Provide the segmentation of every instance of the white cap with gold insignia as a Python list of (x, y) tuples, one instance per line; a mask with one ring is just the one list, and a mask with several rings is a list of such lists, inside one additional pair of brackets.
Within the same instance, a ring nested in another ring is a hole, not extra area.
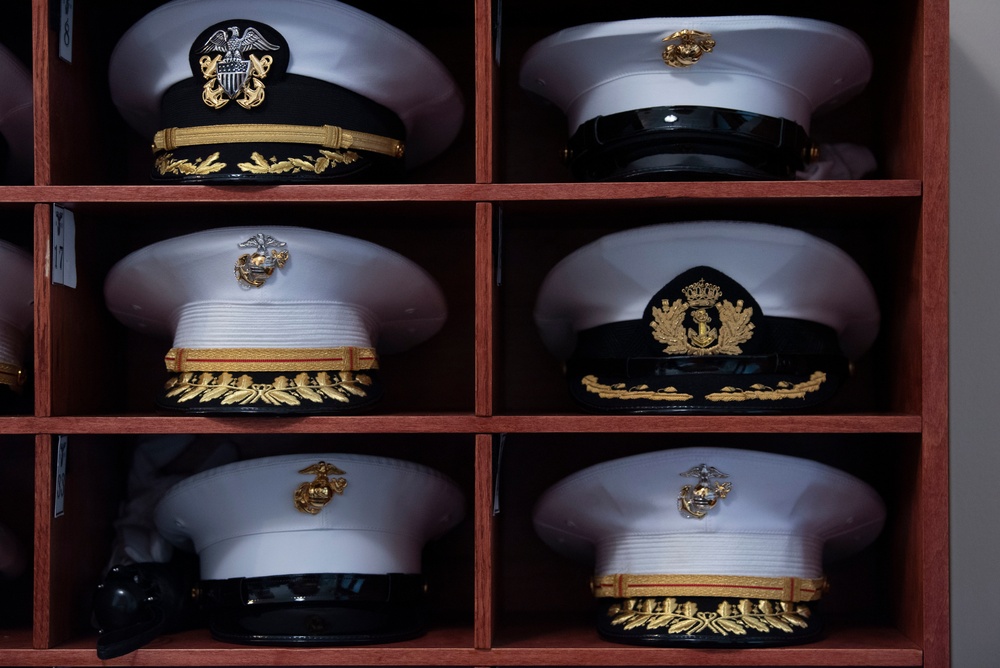
[(396, 459), (356, 454), (325, 453), (279, 456), (237, 462), (194, 475), (168, 490), (156, 508), (155, 519), (160, 532), (176, 545), (195, 549), (200, 559), (201, 599), (213, 636), (224, 641), (254, 644), (363, 644), (411, 639), (427, 629), (430, 611), (422, 562), (423, 545), (455, 527), (463, 519), (463, 495), (453, 480), (426, 466)]
[(813, 115), (848, 101), (865, 87), (872, 74), (872, 59), (866, 44), (852, 31), (827, 22), (787, 16), (708, 16), (647, 18), (583, 25), (565, 29), (538, 42), (525, 54), (520, 74), (521, 87), (553, 103), (567, 115), (572, 167), (580, 179), (667, 179), (669, 174), (697, 173), (733, 178), (791, 178), (810, 153), (809, 134)]
[(593, 591), (604, 609), (597, 626), (602, 635), (618, 642), (649, 644), (756, 645), (796, 643), (814, 639), (819, 630), (808, 603), (819, 599), (827, 588), (824, 563), (857, 553), (875, 540), (885, 523), (885, 506), (873, 487), (852, 475), (817, 461), (771, 453), (727, 448), (693, 447), (647, 453), (602, 463), (573, 474), (547, 490), (534, 508), (534, 527), (547, 545), (564, 555), (594, 562)]
[(174, 339), (164, 362), (173, 374), (159, 403), (162, 407), (199, 412), (326, 412), (367, 407), (381, 395), (378, 354), (402, 352), (428, 339), (440, 329), (448, 316), (443, 294), (434, 279), (423, 269), (396, 252), (364, 240), (314, 229), (266, 225), (212, 229), (162, 241), (134, 252), (117, 263), (108, 274), (104, 288), (108, 308), (123, 323), (142, 332)]
[(779, 411), (807, 408), (831, 398), (850, 373), (849, 363), (860, 359), (871, 347), (879, 331), (880, 313), (875, 289), (859, 264), (840, 247), (802, 230), (775, 225), (737, 221), (693, 221), (648, 226), (609, 234), (573, 252), (552, 268), (539, 289), (534, 315), (542, 341), (558, 359), (566, 361), (571, 395), (590, 410), (634, 412), (707, 411)]

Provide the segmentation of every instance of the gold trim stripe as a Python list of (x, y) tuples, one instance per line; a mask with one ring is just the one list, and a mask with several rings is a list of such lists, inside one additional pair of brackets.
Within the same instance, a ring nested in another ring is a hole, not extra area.
[(331, 149), (350, 149), (374, 152), (402, 159), (404, 152), (404, 145), (400, 140), (368, 133), (346, 130), (338, 126), (309, 126), (278, 124), (222, 124), (211, 126), (176, 127), (160, 130), (155, 134), (152, 147), (154, 152), (169, 151), (182, 147), (234, 143), (278, 143), (313, 144)]
[(24, 370), (21, 366), (5, 363), (0, 363), (0, 384), (7, 385), (17, 390), (24, 384)]
[(617, 574), (592, 578), (592, 589), (595, 597), (633, 598), (638, 597), (665, 596), (671, 597), (686, 596), (739, 597), (788, 601), (811, 601), (820, 599), (827, 586), (825, 577), (810, 579), (787, 577), (719, 576), (707, 575), (639, 575)]
[(255, 348), (251, 349), (229, 348), (207, 349), (173, 348), (166, 354), (164, 359), (167, 370), (173, 372), (222, 372), (229, 371), (240, 372), (263, 371), (354, 371), (378, 369), (378, 359), (374, 348), (345, 346), (332, 348)]

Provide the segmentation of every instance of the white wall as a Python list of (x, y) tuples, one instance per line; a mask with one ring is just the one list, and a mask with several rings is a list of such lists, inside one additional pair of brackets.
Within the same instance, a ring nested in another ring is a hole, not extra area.
[(1000, 628), (997, 607), (1000, 602), (1000, 406), (1000, 268), (1000, 41), (1000, 0), (951, 0), (951, 167), (950, 372), (952, 647), (952, 665), (959, 668), (1000, 666)]

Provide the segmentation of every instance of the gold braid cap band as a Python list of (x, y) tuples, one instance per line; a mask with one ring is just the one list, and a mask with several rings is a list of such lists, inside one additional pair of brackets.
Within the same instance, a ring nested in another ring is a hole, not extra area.
[(278, 143), (313, 144), (332, 149), (348, 149), (368, 151), (402, 159), (405, 145), (397, 139), (361, 132), (346, 130), (337, 126), (308, 126), (277, 124), (225, 124), (211, 126), (198, 126), (182, 128), (169, 128), (156, 132), (152, 145), (153, 152), (170, 151), (182, 147), (234, 143)]
[(24, 383), (24, 371), (20, 366), (4, 363), (0, 363), (0, 385), (7, 385), (15, 390), (19, 390)]
[(220, 372), (233, 371), (238, 372), (261, 371), (354, 371), (378, 369), (378, 361), (375, 349), (346, 346), (331, 348), (249, 348), (245, 349), (235, 348), (202, 349), (174, 348), (167, 352), (164, 359), (167, 370), (173, 372)]
[(684, 596), (736, 597), (798, 602), (818, 600), (828, 587), (825, 577), (810, 579), (783, 577), (722, 576), (704, 575), (636, 575), (618, 574), (596, 577), (592, 581), (592, 589), (595, 597), (631, 598), (638, 597), (665, 596), (671, 597)]

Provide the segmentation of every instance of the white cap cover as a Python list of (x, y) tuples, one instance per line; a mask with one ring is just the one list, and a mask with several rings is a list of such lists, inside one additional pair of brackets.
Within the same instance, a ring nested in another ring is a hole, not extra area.
[[(880, 533), (886, 512), (879, 496), (869, 485), (849, 474), (814, 461), (777, 454), (722, 448), (681, 448), (628, 457), (599, 464), (569, 476), (545, 492), (533, 511), (536, 529), (547, 545), (570, 557), (595, 560), (595, 575), (634, 574), (698, 574), (817, 578), (823, 575), (823, 560), (845, 557), (867, 546)], [(700, 519), (691, 518), (677, 508), (681, 488), (698, 480), (685, 474), (702, 463), (719, 470), (732, 485), (728, 495)]]
[[(338, 234), (305, 228), (264, 225), (207, 230), (159, 242), (130, 254), (114, 266), (106, 278), (105, 295), (109, 310), (126, 325), (149, 334), (173, 337), (173, 349), (167, 357), (168, 369), (188, 374), (202, 372), (252, 372), (256, 384), (269, 373), (325, 371), (365, 371), (367, 379), (377, 373), (376, 353), (399, 353), (429, 338), (441, 328), (447, 315), (443, 293), (430, 275), (407, 258), (376, 244)], [(296, 398), (268, 391), (276, 404), (263, 397), (239, 404), (206, 389), (190, 402), (207, 408), (243, 405), (243, 410), (269, 406), (278, 409), (328, 408), (331, 402), (353, 408), (345, 399), (365, 401), (350, 389), (339, 397), (321, 396), (307, 390)], [(351, 380), (352, 388), (374, 397)]]
[[(535, 44), (524, 57), (520, 77), (521, 87), (548, 99), (567, 114), (570, 136), (586, 120), (623, 111), (662, 106), (688, 105), (733, 109), (794, 121), (808, 131), (813, 113), (847, 101), (864, 87), (872, 74), (872, 60), (866, 45), (856, 34), (840, 26), (812, 19), (778, 16), (718, 16), (712, 17), (647, 18), (577, 26), (560, 31)], [(663, 60), (664, 41), (683, 29), (712, 35), (714, 48), (688, 67), (668, 67)]]
[(868, 546), (880, 534), (885, 518), (884, 503), (872, 487), (854, 476), (815, 461), (777, 454), (721, 448), (697, 447), (654, 452), (601, 463), (571, 475), (546, 491), (536, 506), (533, 520), (538, 534), (550, 547), (567, 556), (594, 561), (594, 592), (608, 613), (598, 621), (599, 632), (615, 641), (651, 644), (782, 644), (813, 639), (818, 631), (806, 602), (817, 600), (826, 588), (823, 561), (846, 557)]
[(850, 256), (835, 245), (800, 230), (773, 225), (735, 221), (700, 221), (655, 225), (613, 233), (583, 247), (561, 260), (547, 275), (539, 291), (534, 312), (541, 337), (553, 354), (564, 359), (573, 353), (577, 332), (600, 325), (640, 318), (651, 297), (669, 281), (686, 270), (703, 265), (714, 267), (744, 286), (768, 316), (813, 321), (829, 326), (836, 332), (842, 349), (849, 359), (857, 359), (871, 346), (878, 332), (880, 316), (875, 292), (867, 276)]
[[(156, 507), (155, 521), (162, 535), (179, 547), (193, 548), (199, 554), (202, 579), (208, 580), (306, 573), (421, 573), (421, 551), (425, 543), (454, 527), (463, 517), (463, 496), (453, 481), (431, 468), (395, 459), (352, 454), (325, 453), (313, 455), (288, 455), (237, 462), (194, 475), (171, 488)], [(324, 474), (330, 485), (326, 505), (312, 504), (303, 489), (316, 484), (320, 461), (332, 466)], [(309, 509), (297, 509), (302, 501)]]

